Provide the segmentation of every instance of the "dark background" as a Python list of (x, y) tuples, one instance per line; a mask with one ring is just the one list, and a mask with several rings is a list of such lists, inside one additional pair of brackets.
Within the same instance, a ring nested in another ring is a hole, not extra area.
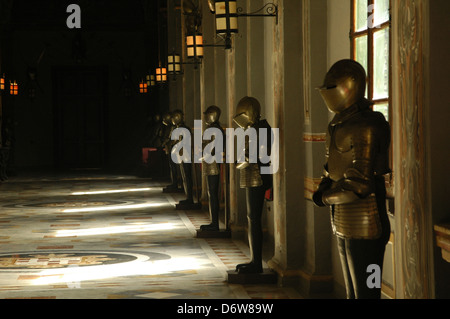
[[(38, 0), (0, 0), (0, 51), (1, 59), (0, 72), (6, 74), (6, 82), (16, 80), (19, 86), (19, 95), (15, 97), (9, 96), (9, 84), (2, 96), (3, 112), (2, 127), (12, 133), (13, 148), (11, 155), (11, 167), (18, 172), (25, 170), (59, 170), (92, 169), (119, 172), (135, 172), (141, 162), (141, 147), (147, 144), (152, 117), (168, 109), (168, 88), (164, 86), (155, 87), (146, 94), (139, 94), (138, 86), (141, 79), (154, 70), (167, 55), (167, 22), (166, 1), (154, 0)], [(81, 29), (69, 29), (65, 23), (70, 14), (65, 11), (70, 3), (78, 4), (81, 9)], [(30, 71), (37, 75), (34, 81), (29, 78)], [(28, 93), (34, 89), (34, 98)], [(3, 133), (3, 145), (7, 134)]]

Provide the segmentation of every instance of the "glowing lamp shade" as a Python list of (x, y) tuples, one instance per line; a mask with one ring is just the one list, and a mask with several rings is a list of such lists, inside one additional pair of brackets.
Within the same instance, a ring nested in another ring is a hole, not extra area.
[(14, 82), (10, 82), (10, 95), (18, 95), (18, 83), (17, 85), (16, 81), (12, 81)]
[(192, 35), (186, 37), (187, 53), (188, 57), (195, 57), (202, 58), (204, 54), (203, 42), (203, 38), (202, 35)]
[(237, 4), (237, 0), (227, 0), (223, 1), (216, 1), (215, 5), (216, 34), (223, 34), (238, 33), (238, 25)]
[(176, 54), (173, 54), (168, 56), (168, 72), (174, 74), (181, 73), (181, 60), (180, 56)]
[(159, 67), (158, 69), (157, 67), (155, 74), (156, 72), (156, 82), (160, 83), (168, 81), (167, 80), (167, 69), (165, 68)]
[(146, 81), (147, 87), (151, 87), (156, 85), (155, 75), (147, 75), (146, 77)]
[(143, 94), (148, 92), (148, 86), (147, 82), (141, 81), (139, 84), (139, 91), (142, 95)]
[(1, 78), (0, 76), (0, 90), (3, 91), (5, 90), (5, 77), (4, 74)]

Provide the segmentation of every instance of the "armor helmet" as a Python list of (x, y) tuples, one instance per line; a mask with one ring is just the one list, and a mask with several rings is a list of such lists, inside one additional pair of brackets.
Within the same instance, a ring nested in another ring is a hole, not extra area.
[(256, 98), (250, 97), (243, 97), (239, 102), (236, 109), (236, 115), (233, 120), (237, 125), (244, 129), (252, 126), (259, 121), (260, 118), (261, 108), (260, 104)]
[(366, 86), (366, 73), (362, 65), (355, 61), (350, 59), (345, 59), (337, 62), (330, 68), (326, 75), (323, 86), (319, 88), (320, 93), (330, 111), (336, 113), (340, 113), (364, 97)]
[(219, 121), (220, 115), (221, 115), (221, 111), (220, 108), (214, 105), (212, 105), (208, 107), (204, 113), (206, 125), (210, 125), (218, 121)]
[(176, 110), (172, 112), (172, 124), (176, 126), (178, 126), (184, 122), (184, 115), (182, 111), (180, 110)]
[(164, 114), (162, 119), (162, 123), (167, 126), (172, 125), (172, 116), (170, 112), (168, 112)]

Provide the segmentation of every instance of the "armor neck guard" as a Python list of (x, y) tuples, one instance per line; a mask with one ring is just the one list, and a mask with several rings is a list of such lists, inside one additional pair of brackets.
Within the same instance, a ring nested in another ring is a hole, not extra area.
[(349, 107), (345, 110), (335, 115), (335, 116), (331, 122), (330, 121), (330, 126), (334, 126), (342, 123), (346, 121), (355, 115), (361, 112), (368, 111), (370, 111), (370, 106), (374, 103), (364, 98), (361, 100)]

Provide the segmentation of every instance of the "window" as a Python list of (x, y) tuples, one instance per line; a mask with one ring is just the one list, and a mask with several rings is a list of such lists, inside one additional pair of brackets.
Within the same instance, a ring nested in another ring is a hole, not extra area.
[(374, 102), (374, 110), (383, 113), (388, 121), (391, 119), (390, 100), (390, 0), (352, 0), (352, 13), (351, 30), (350, 34), (351, 40), (351, 57), (363, 65), (366, 70), (368, 78), (366, 94), (366, 98)]
[[(351, 43), (351, 58), (357, 61), (363, 65), (367, 73), (367, 83), (366, 98), (374, 102), (373, 109), (382, 113), (389, 122), (392, 118), (391, 88), (390, 81), (391, 76), (390, 37), (390, 0), (351, 0), (351, 29), (350, 33)], [(385, 176), (386, 182), (387, 195), (389, 199), (389, 212), (394, 213), (394, 191), (393, 187), (394, 183), (394, 172)], [(393, 163), (393, 148), (391, 143), (390, 159), (391, 167)]]

